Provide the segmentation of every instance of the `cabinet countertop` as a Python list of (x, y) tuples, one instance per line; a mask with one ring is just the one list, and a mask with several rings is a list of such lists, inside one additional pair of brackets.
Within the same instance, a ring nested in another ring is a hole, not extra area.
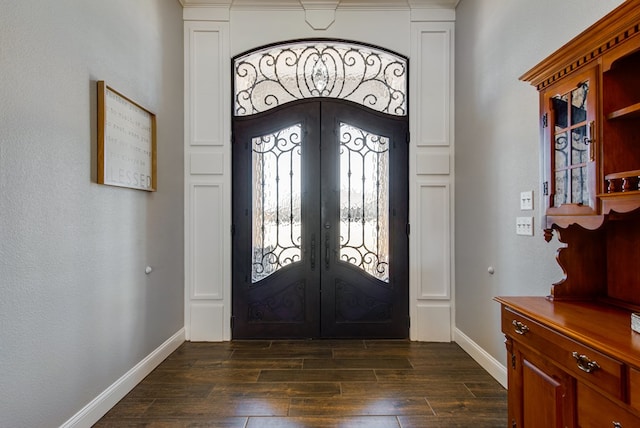
[(554, 301), (546, 297), (538, 296), (499, 296), (494, 299), (501, 304), (570, 338), (587, 345), (616, 359), (640, 369), (640, 333), (634, 332), (631, 328), (631, 311), (619, 308), (596, 301)]

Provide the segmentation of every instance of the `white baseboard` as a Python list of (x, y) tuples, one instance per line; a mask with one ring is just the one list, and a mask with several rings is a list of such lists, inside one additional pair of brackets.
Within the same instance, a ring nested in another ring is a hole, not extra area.
[(499, 362), (472, 340), (462, 332), (456, 328), (454, 332), (454, 341), (504, 387), (507, 388), (507, 369)]
[(182, 328), (105, 390), (90, 402), (82, 409), (67, 421), (61, 425), (61, 428), (79, 428), (90, 427), (94, 424), (166, 358), (182, 344), (185, 340), (185, 330)]

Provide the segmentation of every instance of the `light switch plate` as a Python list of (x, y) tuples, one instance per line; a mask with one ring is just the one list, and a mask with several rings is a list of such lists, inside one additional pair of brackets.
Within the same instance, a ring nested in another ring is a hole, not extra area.
[(533, 217), (516, 217), (516, 234), (518, 235), (533, 236)]
[(533, 208), (533, 191), (524, 191), (520, 193), (520, 209), (523, 210), (532, 210)]

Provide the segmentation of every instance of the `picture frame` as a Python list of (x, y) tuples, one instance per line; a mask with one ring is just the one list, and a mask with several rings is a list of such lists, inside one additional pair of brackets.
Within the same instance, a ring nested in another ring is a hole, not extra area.
[(98, 103), (98, 166), (97, 183), (106, 185), (129, 188), (153, 192), (157, 190), (156, 118), (155, 114), (109, 86), (103, 81), (97, 81)]

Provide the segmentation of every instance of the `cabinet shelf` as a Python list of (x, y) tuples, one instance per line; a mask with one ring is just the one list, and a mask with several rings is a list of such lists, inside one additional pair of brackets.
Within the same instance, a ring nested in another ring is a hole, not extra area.
[(640, 170), (630, 170), (632, 171), (627, 171), (616, 173), (607, 174), (605, 177), (605, 180), (615, 179), (619, 179), (633, 177), (640, 177)]
[(608, 114), (606, 117), (609, 120), (617, 119), (634, 118), (640, 117), (640, 102), (632, 105), (616, 110)]
[[(586, 230), (594, 230), (599, 228), (602, 224), (604, 220), (604, 215), (593, 215), (547, 215), (545, 219), (545, 230), (550, 232), (554, 227), (565, 228), (577, 223)], [(550, 241), (552, 237), (550, 233), (549, 235), (545, 235), (545, 240)]]
[(598, 194), (598, 198), (601, 200), (602, 206), (602, 214), (608, 214), (612, 211), (618, 213), (626, 213), (637, 209), (640, 204), (640, 190), (631, 190), (633, 191)]
[(612, 194), (628, 194), (628, 193), (640, 190), (640, 170), (633, 170), (608, 174), (605, 176), (605, 180), (607, 195)]

